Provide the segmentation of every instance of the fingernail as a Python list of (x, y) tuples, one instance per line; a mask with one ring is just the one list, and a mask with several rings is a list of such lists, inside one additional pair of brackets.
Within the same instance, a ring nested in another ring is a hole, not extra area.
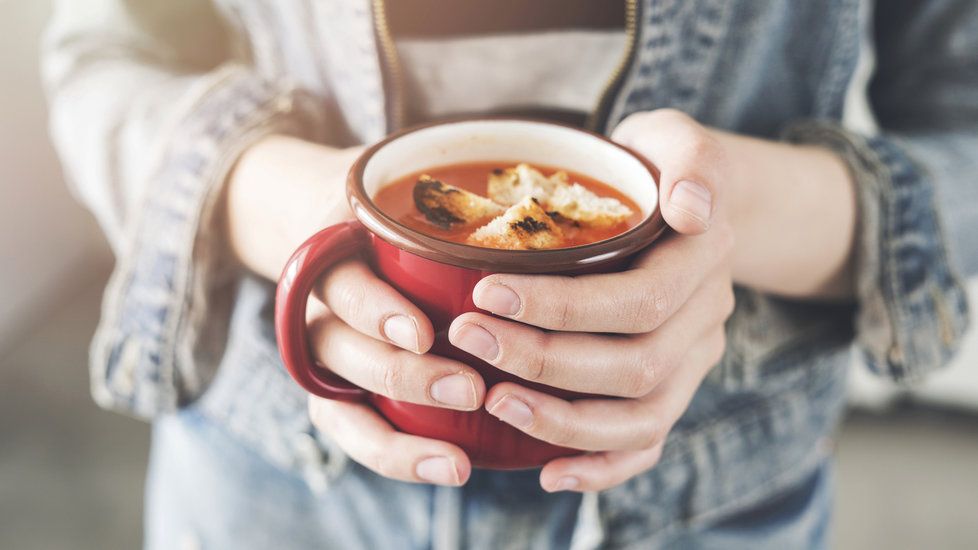
[(383, 324), (383, 332), (385, 337), (392, 342), (400, 347), (416, 353), (420, 351), (419, 337), (416, 323), (410, 318), (404, 315), (399, 314), (388, 317)]
[(490, 284), (483, 288), (475, 300), (476, 305), (485, 310), (501, 315), (514, 315), (519, 312), (521, 305), (519, 296), (512, 290), (504, 285), (494, 284)]
[(454, 407), (469, 409), (474, 409), (477, 405), (477, 400), (475, 387), (470, 375), (459, 373), (440, 378), (430, 385), (430, 396), (437, 402)]
[(696, 218), (705, 225), (708, 225), (712, 214), (712, 195), (709, 189), (702, 185), (688, 180), (684, 180), (677, 183), (673, 189), (669, 201), (670, 205)]
[(417, 477), (432, 484), (457, 486), (461, 484), (460, 477), (453, 461), (446, 457), (430, 457), (419, 462), (416, 466), (415, 470)]
[(503, 421), (514, 426), (521, 428), (527, 428), (533, 423), (534, 419), (533, 412), (526, 403), (511, 395), (506, 395), (495, 404), (488, 412)]
[(566, 491), (576, 489), (580, 484), (578, 478), (570, 476), (566, 476), (558, 479), (552, 488), (550, 492), (562, 491)]
[(450, 336), (451, 343), (460, 349), (486, 361), (491, 362), (498, 356), (499, 350), (497, 341), (491, 333), (482, 327), (471, 323), (465, 323)]

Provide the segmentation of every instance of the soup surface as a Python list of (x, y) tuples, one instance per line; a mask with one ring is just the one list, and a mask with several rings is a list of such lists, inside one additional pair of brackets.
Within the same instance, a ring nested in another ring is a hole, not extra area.
[[(374, 197), (375, 204), (386, 214), (406, 227), (443, 240), (465, 243), (474, 231), (492, 220), (494, 216), (487, 216), (471, 222), (442, 227), (433, 223), (416, 207), (413, 195), (415, 185), (423, 174), (449, 185), (457, 187), (484, 197), (488, 196), (488, 178), (493, 172), (517, 164), (512, 161), (466, 163), (434, 167), (404, 176), (382, 187)], [(593, 243), (613, 237), (624, 232), (638, 224), (643, 218), (643, 212), (631, 198), (609, 185), (579, 173), (563, 170), (569, 175), (569, 181), (577, 183), (598, 196), (616, 199), (631, 210), (631, 214), (622, 221), (606, 227), (592, 227), (555, 215), (554, 220), (562, 230), (564, 239), (561, 245), (555, 248), (564, 248)], [(548, 177), (557, 172), (557, 168), (537, 165), (532, 166)]]

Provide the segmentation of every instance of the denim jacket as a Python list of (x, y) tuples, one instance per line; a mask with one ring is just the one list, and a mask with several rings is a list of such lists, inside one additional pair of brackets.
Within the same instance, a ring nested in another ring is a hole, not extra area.
[[(670, 436), (660, 465), (618, 487), (590, 497), (592, 532), (604, 543), (626, 545), (676, 525), (692, 526), (721, 519), (804, 479), (831, 452), (830, 436), (842, 410), (845, 373), (854, 348), (873, 371), (901, 382), (918, 379), (949, 360), (969, 317), (959, 277), (978, 272), (978, 3), (968, 0), (695, 0), (639, 0), (633, 4), (632, 51), (592, 122), (606, 132), (629, 113), (665, 107), (679, 108), (708, 125), (750, 135), (828, 147), (845, 159), (856, 182), (859, 217), (855, 257), (857, 294), (854, 306), (792, 301), (741, 288), (728, 326), (728, 349)], [(52, 132), (74, 193), (96, 214), (118, 257), (91, 350), (91, 387), (98, 404), (147, 419), (191, 405), (274, 465), (299, 474), (316, 490), (328, 491), (331, 482), (350, 470), (342, 453), (309, 424), (302, 390), (286, 375), (277, 354), (272, 327), (273, 284), (230, 267), (213, 206), (236, 155), (260, 137), (278, 131), (337, 146), (374, 142), (397, 125), (399, 102), (380, 1), (356, 0), (167, 0), (61, 0), (45, 39), (44, 74), (50, 98)], [(877, 128), (856, 128), (843, 122), (843, 113), (861, 100), (869, 102)], [(515, 533), (498, 528), (496, 548)]]

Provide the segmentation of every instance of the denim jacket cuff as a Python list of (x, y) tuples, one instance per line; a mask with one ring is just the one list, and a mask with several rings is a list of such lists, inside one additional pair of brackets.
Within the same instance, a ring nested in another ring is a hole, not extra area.
[(854, 257), (857, 310), (855, 322), (857, 346), (871, 370), (900, 382), (911, 382), (944, 365), (957, 348), (968, 321), (966, 294), (949, 261), (932, 181), (895, 142), (883, 136), (863, 137), (830, 122), (815, 121), (795, 124), (785, 133), (788, 141), (830, 148), (847, 163), (856, 188), (858, 219)]
[(241, 152), (262, 137), (276, 132), (307, 136), (317, 126), (315, 105), (295, 91), (266, 82), (241, 65), (229, 65), (200, 78), (182, 98), (187, 102), (179, 121), (160, 140), (161, 150), (146, 152), (161, 160), (146, 185), (139, 207), (134, 209), (126, 241), (105, 292), (100, 323), (90, 349), (92, 395), (101, 406), (145, 418), (180, 407), (196, 398), (207, 386), (218, 366), (225, 344), (233, 290), (229, 259), (214, 211), (225, 179)]

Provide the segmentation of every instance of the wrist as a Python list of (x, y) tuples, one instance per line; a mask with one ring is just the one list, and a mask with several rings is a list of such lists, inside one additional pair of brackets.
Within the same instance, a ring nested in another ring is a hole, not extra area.
[(760, 186), (756, 184), (756, 179), (760, 173), (766, 172), (757, 164), (765, 161), (753, 141), (742, 136), (711, 128), (710, 131), (725, 153), (725, 161), (726, 177), (723, 181), (721, 207), (733, 233), (748, 232), (751, 224), (757, 220), (758, 211), (764, 204)]
[(277, 278), (292, 251), (315, 231), (348, 217), (344, 188), (346, 172), (357, 151), (327, 147), (284, 135), (269, 135), (256, 142), (242, 153), (228, 178), (224, 201), (228, 243), (235, 256), (247, 267), (271, 280)]
[(769, 292), (799, 298), (837, 298), (851, 295), (851, 252), (855, 235), (856, 209), (854, 188), (846, 165), (838, 156), (826, 149), (775, 142), (715, 131), (729, 158), (729, 171), (725, 199), (731, 226), (737, 237), (732, 259), (734, 282)]

